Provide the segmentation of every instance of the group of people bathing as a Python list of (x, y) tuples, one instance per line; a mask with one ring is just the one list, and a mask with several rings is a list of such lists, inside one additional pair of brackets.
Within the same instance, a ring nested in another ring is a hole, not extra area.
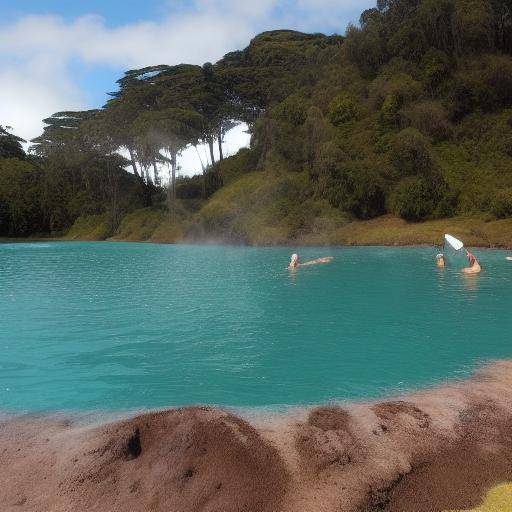
[[(324, 257), (302, 263), (300, 261), (299, 254), (293, 253), (290, 262), (288, 269), (292, 270), (297, 268), (319, 264), (330, 263), (333, 259), (333, 257)], [(469, 262), (469, 266), (463, 269), (463, 272), (467, 274), (475, 274), (481, 272), (481, 267), (477, 259), (470, 251), (466, 250), (466, 254)], [(441, 253), (436, 256), (437, 267), (443, 268), (446, 266), (446, 262), (444, 254)]]
[[(463, 272), (467, 274), (475, 274), (480, 273), (482, 269), (476, 257), (469, 251), (465, 248), (467, 258), (469, 262), (469, 266), (462, 269)], [(445, 254), (441, 253), (436, 256), (436, 263), (439, 268), (445, 268), (446, 264), (446, 260), (444, 255)]]

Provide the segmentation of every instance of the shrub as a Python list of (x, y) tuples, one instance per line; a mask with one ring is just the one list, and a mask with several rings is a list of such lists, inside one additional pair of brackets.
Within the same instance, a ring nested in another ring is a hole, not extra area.
[(426, 137), (414, 128), (406, 128), (397, 134), (393, 142), (390, 154), (392, 162), (402, 175), (413, 175), (428, 171), (434, 167), (430, 143)]
[(370, 86), (369, 97), (371, 105), (377, 109), (381, 108), (387, 98), (392, 97), (399, 109), (410, 101), (415, 99), (421, 95), (422, 89), (421, 83), (413, 79), (412, 76), (406, 73), (397, 73), (391, 76), (382, 75), (375, 79)]
[(457, 192), (456, 192), (447, 188), (443, 192), (432, 214), (432, 217), (437, 218), (445, 218), (454, 216), (457, 210), (459, 196)]
[(491, 203), (491, 212), (499, 219), (503, 218), (512, 217), (512, 189), (510, 188), (498, 192), (493, 199)]
[(296, 94), (292, 94), (283, 101), (273, 108), (271, 114), (273, 118), (290, 124), (296, 127), (301, 125), (305, 122), (307, 115), (308, 104), (303, 98)]
[(436, 195), (432, 185), (424, 177), (418, 176), (404, 178), (398, 185), (391, 196), (391, 208), (392, 212), (404, 219), (410, 221), (419, 221), (424, 219), (433, 213), (437, 204)]
[(316, 161), (310, 173), (311, 182), (309, 185), (313, 190), (316, 198), (326, 199), (331, 206), (361, 219), (368, 219), (383, 214), (385, 210), (385, 196), (383, 180), (378, 171), (380, 167), (379, 162), (369, 161), (348, 160), (344, 152), (333, 143), (323, 145)]
[(455, 4), (455, 10), (453, 18), (453, 32), (456, 48), (459, 54), (464, 54), (475, 53), (488, 50), (492, 48), (494, 39), (494, 29), (493, 16), (491, 2), (484, 0), (458, 0)]
[(379, 27), (379, 23), (371, 23), (366, 26), (364, 30), (353, 25), (349, 25), (346, 32), (345, 49), (351, 62), (356, 63), (364, 75), (370, 75), (375, 72), (385, 61), (385, 50), (382, 38), (380, 36)]
[(448, 56), (443, 52), (432, 48), (427, 51), (423, 57), (422, 64), (422, 73), (424, 82), (426, 83), (431, 91), (436, 89), (450, 74), (450, 62)]
[(426, 101), (413, 105), (403, 113), (409, 125), (415, 128), (423, 134), (436, 139), (440, 140), (449, 136), (451, 128), (447, 113), (440, 103), (432, 101)]
[(405, 23), (400, 24), (399, 28), (391, 36), (388, 42), (388, 49), (391, 55), (398, 55), (408, 60), (416, 62), (420, 60), (425, 51), (426, 43), (424, 38), (420, 31), (418, 31), (414, 22)]
[(381, 178), (377, 173), (374, 168), (359, 162), (352, 162), (349, 170), (351, 199), (348, 211), (360, 219), (369, 219), (381, 215), (385, 212), (385, 195)]
[(456, 75), (451, 94), (453, 115), (456, 119), (464, 116), (479, 108), (486, 110), (494, 110), (512, 105), (512, 60), (509, 56), (487, 55), (469, 61)]
[(333, 100), (329, 106), (328, 117), (332, 124), (338, 127), (357, 119), (359, 113), (357, 103), (351, 95), (345, 92), (342, 92)]

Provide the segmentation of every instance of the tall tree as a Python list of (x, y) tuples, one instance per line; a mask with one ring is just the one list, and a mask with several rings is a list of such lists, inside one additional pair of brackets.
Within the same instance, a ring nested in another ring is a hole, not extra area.
[(11, 133), (10, 131), (12, 128), (8, 126), (4, 127), (0, 124), (0, 158), (12, 158), (25, 159), (25, 152), (21, 144), (26, 142), (25, 140)]

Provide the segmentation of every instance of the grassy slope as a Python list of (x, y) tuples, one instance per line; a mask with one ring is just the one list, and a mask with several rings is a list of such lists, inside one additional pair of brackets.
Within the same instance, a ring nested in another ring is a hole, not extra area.
[(183, 228), (180, 222), (171, 222), (168, 213), (160, 208), (143, 208), (125, 215), (115, 233), (112, 235), (106, 215), (98, 215), (79, 217), (64, 238), (68, 240), (85, 240), (98, 241), (103, 240), (126, 241), (143, 241), (169, 243), (179, 243), (184, 237)]
[(500, 247), (508, 248), (512, 247), (512, 219), (486, 222), (481, 218), (475, 217), (458, 217), (414, 223), (408, 223), (393, 216), (384, 216), (370, 221), (357, 221), (344, 226), (336, 235), (336, 243), (354, 245), (408, 245), (425, 244), (434, 245), (442, 243), (443, 233), (450, 233), (464, 240), (467, 246)]
[(384, 216), (368, 221), (351, 221), (323, 201), (300, 200), (300, 188), (304, 177), (299, 174), (276, 176), (266, 173), (258, 172), (248, 174), (217, 192), (203, 208), (199, 214), (199, 222), (205, 233), (241, 240), (251, 244), (344, 245), (386, 245), (441, 244), (444, 233), (448, 232), (463, 239), (468, 245), (481, 246), (512, 247), (512, 219), (489, 221), (483, 216), (467, 216), (428, 221), (420, 223), (410, 223), (392, 216)]
[(153, 208), (145, 208), (132, 212), (124, 217), (117, 231), (111, 239), (114, 240), (162, 242), (175, 243), (183, 239), (183, 233), (181, 227), (176, 223), (171, 223), (167, 212), (161, 209)]
[[(176, 243), (188, 238), (199, 240), (205, 239), (262, 245), (292, 244), (297, 245), (390, 245), (441, 244), (444, 233), (448, 232), (463, 239), (468, 246), (501, 247), (512, 248), (512, 219), (490, 221), (481, 216), (469, 216), (427, 221), (420, 223), (409, 223), (392, 216), (384, 216), (368, 221), (352, 221), (324, 201), (302, 198), (305, 176), (300, 174), (285, 174), (279, 175), (262, 172), (253, 172), (235, 180), (220, 190), (195, 214), (189, 214), (187, 219), (182, 211), (177, 222), (170, 222), (168, 215), (164, 210), (157, 208), (145, 208), (126, 215), (112, 240), (146, 241)], [(103, 215), (78, 219), (65, 238), (88, 240), (102, 240), (108, 238), (107, 220)]]
[(70, 240), (103, 240), (108, 237), (110, 230), (108, 219), (106, 214), (99, 215), (94, 215), (79, 217), (64, 238)]

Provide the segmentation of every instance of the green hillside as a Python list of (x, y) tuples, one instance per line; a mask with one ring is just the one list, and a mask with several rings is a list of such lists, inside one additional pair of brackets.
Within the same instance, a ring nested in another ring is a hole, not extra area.
[[(245, 49), (228, 54), (216, 63), (203, 65), (155, 66), (126, 72), (105, 108), (86, 112), (60, 112), (47, 119), (44, 133), (33, 141), (32, 151), (26, 156), (15, 136), (3, 129), (0, 133), (0, 236), (14, 236), (69, 232), (68, 238), (112, 238), (170, 241), (211, 239), (256, 244), (307, 243), (398, 243), (431, 242), (431, 232), (453, 223), (464, 226), (465, 234), (484, 245), (511, 245), (508, 219), (512, 218), (512, 6), (505, 0), (379, 0), (377, 7), (363, 12), (358, 25), (347, 27), (344, 37), (283, 31), (260, 33)], [(196, 177), (179, 179), (179, 157), (185, 148), (203, 143), (210, 147), (210, 157)], [(251, 135), (251, 147), (230, 158), (222, 158), (224, 134), (237, 122), (247, 122)], [(221, 160), (215, 161), (214, 146), (220, 148)], [(161, 178), (168, 168), (169, 184)]]

